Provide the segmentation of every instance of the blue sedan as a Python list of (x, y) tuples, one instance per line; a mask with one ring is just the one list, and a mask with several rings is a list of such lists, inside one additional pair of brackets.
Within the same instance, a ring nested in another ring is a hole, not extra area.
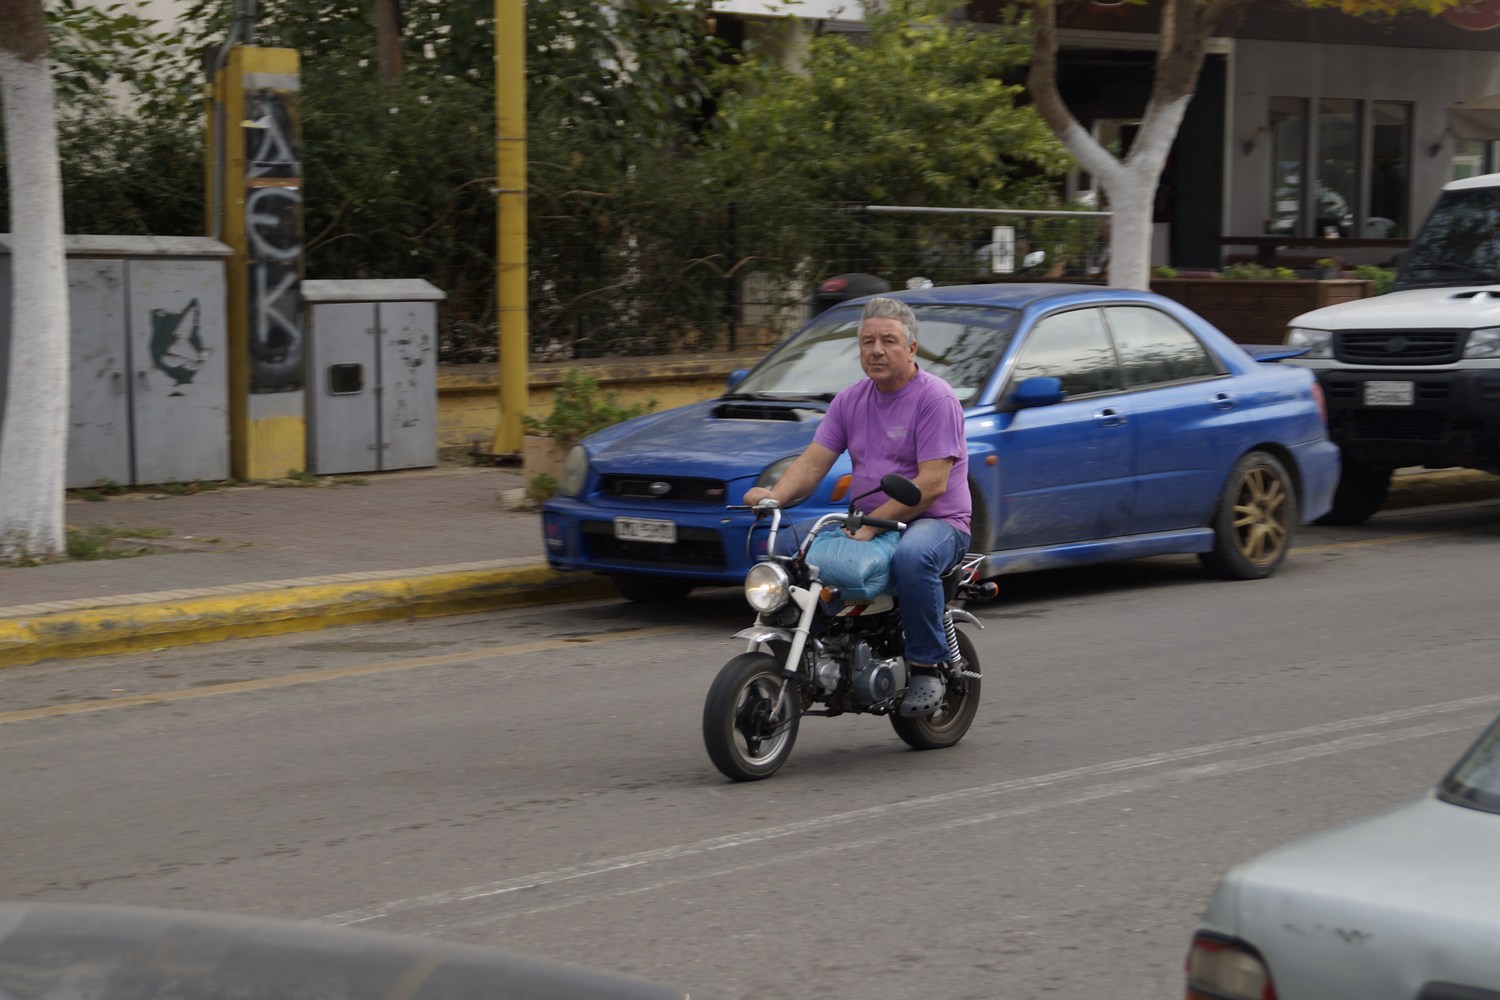
[[(1268, 577), (1284, 559), (1296, 526), (1328, 511), (1338, 475), (1338, 449), (1327, 438), (1323, 397), (1310, 371), (1273, 362), (1300, 353), (1296, 348), (1246, 348), (1235, 344), (1191, 310), (1149, 292), (1062, 284), (989, 284), (896, 292), (919, 317), (918, 364), (951, 384), (965, 409), (974, 513), (971, 550), (985, 554), (984, 575), (1192, 552), (1217, 576), (1245, 579)], [(543, 532), (548, 561), (554, 568), (606, 573), (625, 598), (646, 601), (674, 600), (698, 585), (738, 584), (758, 557), (749, 512), (727, 510), (753, 485), (770, 485), (807, 445), (834, 394), (861, 377), (856, 337), (862, 298), (823, 312), (778, 347), (720, 398), (634, 419), (592, 435), (569, 453), (556, 497), (543, 506)], [(849, 504), (847, 456), (795, 513), (809, 518)]]

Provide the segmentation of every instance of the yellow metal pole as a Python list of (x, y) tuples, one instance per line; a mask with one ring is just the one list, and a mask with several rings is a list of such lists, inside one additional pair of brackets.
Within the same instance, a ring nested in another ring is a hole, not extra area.
[(497, 455), (518, 455), (522, 447), (522, 418), (528, 397), (527, 348), (528, 333), (525, 54), (524, 0), (495, 0), (496, 159), (497, 163), (497, 285), (499, 368), (499, 416), (491, 451)]

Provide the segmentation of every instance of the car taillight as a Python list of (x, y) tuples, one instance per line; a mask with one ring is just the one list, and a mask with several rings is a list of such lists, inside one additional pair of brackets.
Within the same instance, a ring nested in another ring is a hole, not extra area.
[(1277, 1000), (1269, 970), (1260, 955), (1246, 945), (1207, 934), (1199, 934), (1194, 939), (1186, 960), (1186, 983), (1185, 1000)]
[(1328, 423), (1328, 413), (1325, 395), (1321, 387), (1320, 383), (1314, 382), (1312, 386), (1313, 397), (1315, 401), (1326, 427)]

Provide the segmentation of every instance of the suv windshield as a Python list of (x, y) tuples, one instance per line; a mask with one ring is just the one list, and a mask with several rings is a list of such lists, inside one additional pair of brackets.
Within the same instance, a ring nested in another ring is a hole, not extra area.
[[(729, 396), (781, 399), (831, 399), (835, 393), (864, 376), (859, 364), (857, 333), (860, 310), (856, 307), (833, 310), (775, 350), (761, 365), (737, 385)], [(1016, 328), (1017, 312), (991, 306), (914, 306), (919, 323), (918, 366), (950, 383), (963, 406), (972, 405), (1004, 352)]]
[(1500, 812), (1500, 720), (1496, 720), (1439, 784), (1439, 796), (1446, 801), (1490, 812)]
[(1413, 243), (1403, 265), (1397, 287), (1403, 288), (1500, 283), (1500, 188), (1484, 187), (1444, 192)]

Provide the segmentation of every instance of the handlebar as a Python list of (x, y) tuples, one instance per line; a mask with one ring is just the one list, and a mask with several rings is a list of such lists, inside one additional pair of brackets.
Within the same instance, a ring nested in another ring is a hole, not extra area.
[[(810, 529), (798, 548), (797, 558), (803, 558), (817, 534), (832, 525), (847, 527), (854, 532), (865, 524), (887, 530), (904, 531), (909, 523), (893, 519), (865, 515), (857, 511), (831, 512), (820, 516)], [(772, 521), (767, 541), (767, 555), (774, 555), (777, 536), (781, 525), (783, 510), (776, 500), (766, 499), (753, 506), (741, 504), (727, 504), (725, 510), (752, 510), (758, 520), (770, 515)]]

